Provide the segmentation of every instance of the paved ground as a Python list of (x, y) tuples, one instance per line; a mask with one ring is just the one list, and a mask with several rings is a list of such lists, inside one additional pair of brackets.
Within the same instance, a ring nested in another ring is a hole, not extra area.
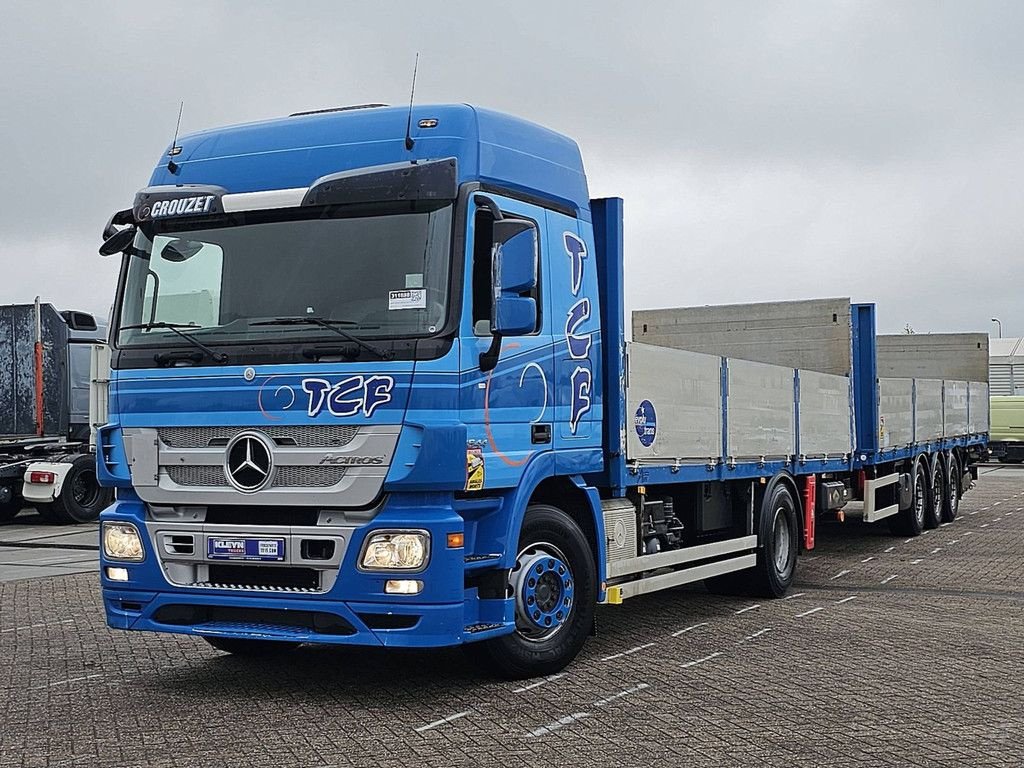
[(516, 685), (477, 678), (458, 651), (404, 654), (310, 648), (278, 662), (246, 664), (188, 638), (108, 631), (102, 623), (95, 577), (78, 575), (0, 583), (0, 766), (413, 765), (553, 765), (820, 766), (1024, 766), (1024, 658), (1024, 472), (995, 468), (967, 495), (957, 522), (912, 540), (890, 537), (881, 529), (848, 524), (819, 530), (819, 549), (801, 561), (797, 585), (787, 600), (771, 601), (713, 597), (698, 589), (650, 596), (600, 611), (600, 633), (564, 675)]
[(26, 509), (11, 522), (0, 526), (0, 582), (97, 571), (98, 558), (98, 524), (70, 526), (49, 525), (32, 509)]

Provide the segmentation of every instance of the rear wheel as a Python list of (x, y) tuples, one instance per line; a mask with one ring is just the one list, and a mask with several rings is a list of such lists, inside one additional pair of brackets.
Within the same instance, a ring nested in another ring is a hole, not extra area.
[(62, 485), (60, 494), (49, 506), (43, 514), (44, 518), (52, 522), (71, 524), (89, 522), (97, 519), (100, 513), (109, 505), (111, 498), (109, 490), (99, 486), (95, 466), (95, 458), (91, 455), (81, 455), (75, 459)]
[(942, 522), (945, 499), (945, 476), (944, 465), (940, 457), (936, 456), (929, 469), (928, 500), (925, 512), (925, 528), (934, 529)]
[(751, 585), (754, 593), (761, 596), (778, 598), (783, 596), (795, 577), (799, 540), (799, 527), (797, 515), (797, 502), (786, 482), (776, 482), (762, 504), (758, 528), (759, 549), (757, 559), (757, 564), (751, 573)]
[(291, 641), (257, 640), (241, 638), (218, 637), (205, 636), (204, 639), (214, 648), (237, 656), (256, 657), (264, 658), (289, 652), (298, 647), (300, 643)]
[(517, 561), (510, 574), (509, 584), (515, 603), (515, 631), (507, 635), (466, 645), (466, 652), (500, 676), (510, 680), (552, 674), (562, 669), (579, 653), (593, 625), (597, 592), (594, 558), (588, 541), (574, 520), (557, 507), (533, 504), (527, 510), (520, 534)]
[(956, 454), (951, 452), (948, 457), (946, 464), (946, 492), (942, 518), (946, 522), (952, 522), (958, 516), (960, 498), (962, 493), (960, 467)]

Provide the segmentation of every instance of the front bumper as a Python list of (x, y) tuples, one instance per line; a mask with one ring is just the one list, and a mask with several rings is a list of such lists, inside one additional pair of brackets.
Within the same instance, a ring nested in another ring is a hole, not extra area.
[[(147, 520), (145, 506), (139, 501), (119, 500), (100, 517), (104, 521), (130, 522), (139, 529), (146, 552), (141, 563), (113, 561), (100, 552), (101, 580), (107, 623), (111, 628), (197, 635), (370, 646), (427, 647), (450, 646), (514, 630), (514, 607), (511, 600), (479, 600), (476, 588), (466, 586), (465, 550), (445, 547), (448, 533), (463, 533), (463, 519), (435, 495), (434, 499), (400, 499), (393, 497), (371, 522), (343, 531), (347, 540), (340, 566), (325, 579), (323, 592), (289, 592), (274, 588), (226, 589), (209, 586), (187, 586), (168, 579), (167, 556), (157, 552), (159, 522)], [(366, 572), (356, 568), (366, 536), (379, 529), (426, 529), (431, 535), (431, 556), (425, 568), (418, 573)], [(387, 579), (412, 578), (423, 582), (423, 591), (416, 595), (394, 595), (383, 592)], [(233, 536), (264, 536), (259, 526), (238, 527)], [(128, 581), (109, 580), (107, 566), (126, 569)], [(339, 536), (339, 528), (323, 532)]]

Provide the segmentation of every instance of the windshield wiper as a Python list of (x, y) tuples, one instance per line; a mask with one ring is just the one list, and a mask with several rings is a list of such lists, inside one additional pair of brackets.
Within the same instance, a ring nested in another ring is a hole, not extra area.
[(177, 323), (157, 321), (153, 322), (121, 326), (118, 330), (144, 330), (165, 329), (171, 331), (211, 357), (215, 362), (224, 363), (228, 361), (228, 355), (216, 351), (207, 346), (190, 334), (179, 329), (184, 328), (195, 328), (200, 327), (189, 323)]
[(339, 327), (343, 325), (359, 325), (355, 322), (350, 320), (325, 318), (310, 316), (294, 316), (292, 317), (282, 317), (253, 322), (252, 326), (283, 325), (316, 325), (329, 330), (384, 360), (389, 360), (393, 358), (393, 354), (390, 350), (386, 350), (369, 343)]

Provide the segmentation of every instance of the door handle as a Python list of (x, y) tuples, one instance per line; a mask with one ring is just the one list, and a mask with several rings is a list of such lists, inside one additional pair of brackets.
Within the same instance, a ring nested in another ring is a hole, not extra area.
[(551, 424), (531, 424), (531, 440), (532, 444), (549, 444), (551, 441)]

